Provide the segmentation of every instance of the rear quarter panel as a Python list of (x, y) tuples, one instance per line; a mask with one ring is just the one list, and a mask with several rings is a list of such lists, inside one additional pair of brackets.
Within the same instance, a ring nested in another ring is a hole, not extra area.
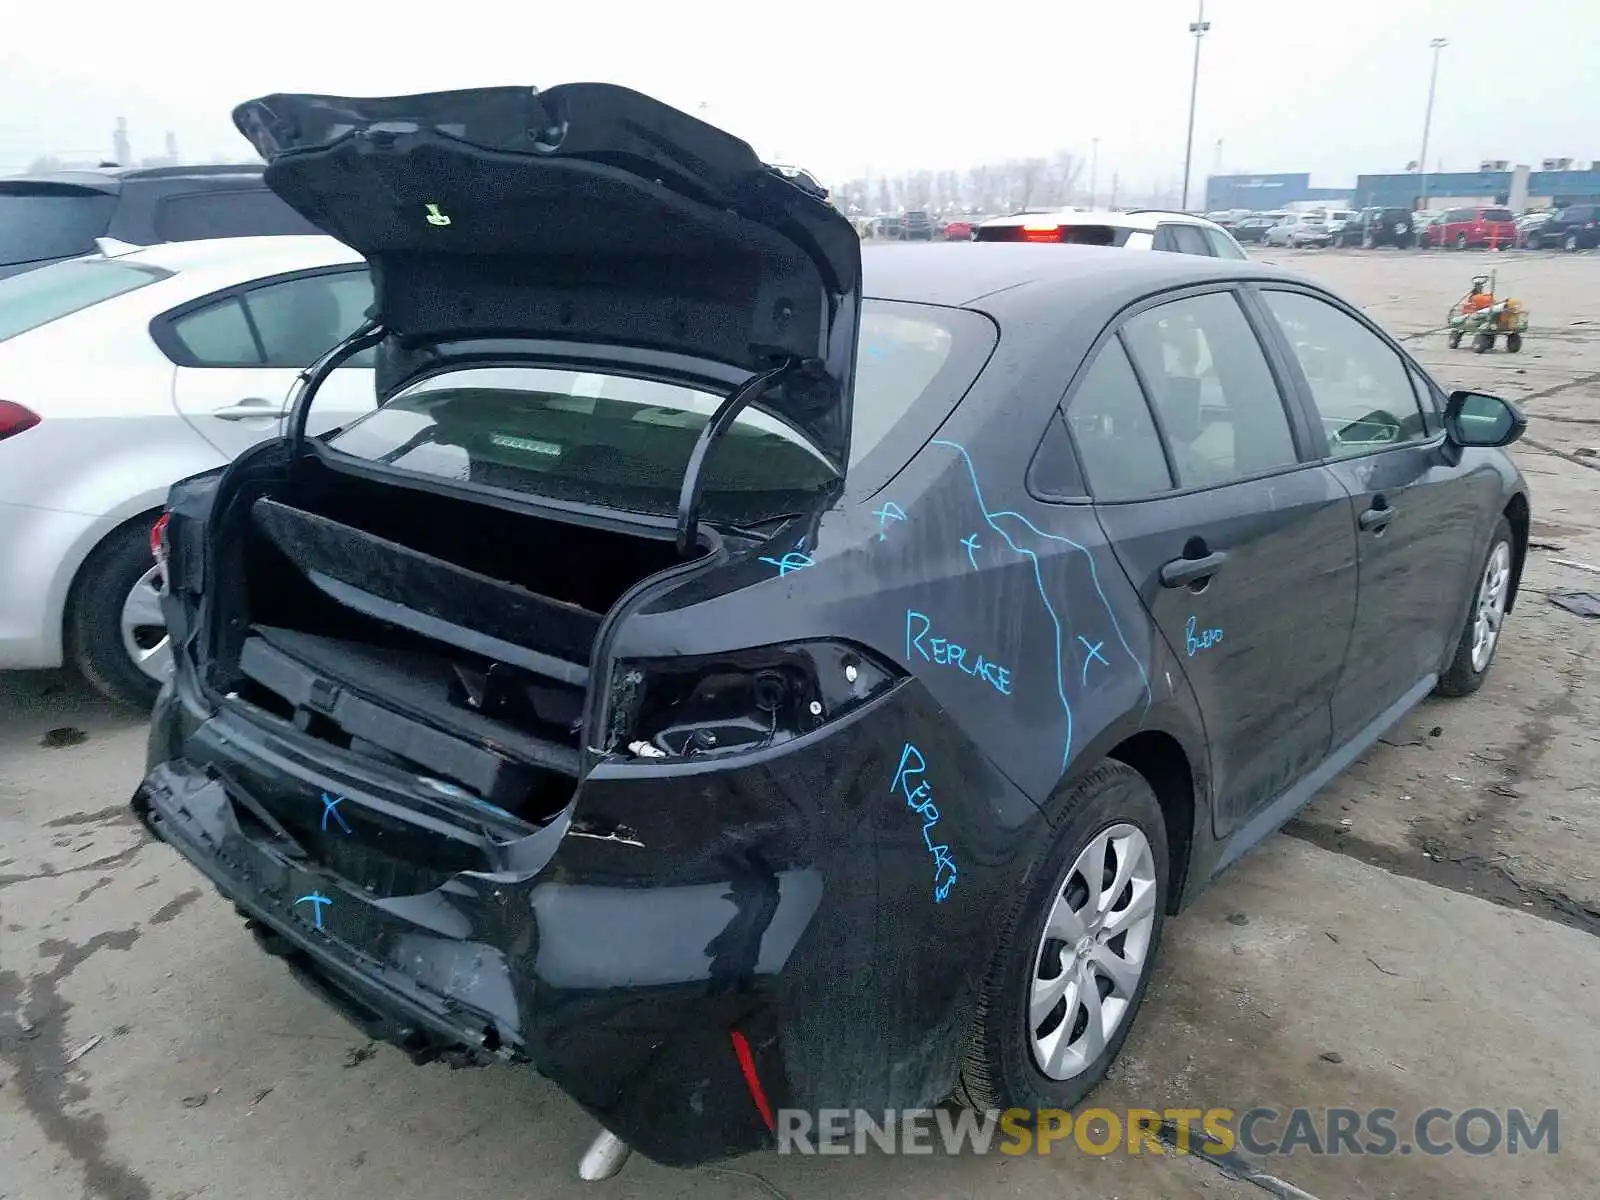
[[(806, 1016), (808, 1029), (832, 1020), (855, 1060), (844, 1095), (813, 1077), (804, 1092), (866, 1107), (935, 1103), (950, 1087), (974, 992), (990, 961), (995, 929), (1062, 812), (1064, 785), (1141, 727), (1166, 730), (1192, 753), (1202, 787), (1205, 755), (1187, 686), (1104, 540), (1091, 507), (1043, 505), (1025, 492), (1025, 469), (1081, 352), (1065, 341), (1027, 355), (1010, 369), (992, 364), (962, 406), (889, 487), (785, 528), (769, 543), (658, 598), (618, 627), (613, 653), (622, 658), (714, 653), (731, 647), (836, 638), (860, 644), (908, 674), (883, 714), (860, 720), (847, 740), (818, 740), (824, 775), (781, 807), (798, 814), (842, 806), (851, 809), (854, 834), (785, 841), (780, 826), (720, 827), (718, 837), (776, 867), (817, 871), (824, 882), (818, 925), (797, 952), (794, 969), (805, 974), (811, 944), (842, 977), (895, 982), (886, 991), (829, 999), (830, 1011)], [(958, 878), (942, 899), (934, 893), (929, 834), (913, 808), (922, 782), (937, 806), (937, 837), (957, 866)], [(848, 1040), (860, 1014), (871, 1011), (871, 1038)], [(708, 778), (703, 804), (730, 804)], [(908, 752), (919, 773), (904, 777)]]

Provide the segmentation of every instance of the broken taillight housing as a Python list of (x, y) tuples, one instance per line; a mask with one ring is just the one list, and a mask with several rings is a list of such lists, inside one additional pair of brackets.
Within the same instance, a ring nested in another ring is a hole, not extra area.
[(37, 426), (42, 419), (34, 412), (15, 402), (0, 400), (0, 441)]
[(859, 647), (840, 642), (812, 641), (751, 649), (713, 656), (625, 661), (618, 666), (612, 746), (627, 749), (636, 757), (655, 759), (704, 757), (765, 748), (808, 734), (866, 703), (892, 686), (904, 672)]
[(168, 533), (170, 513), (163, 513), (153, 524), (150, 531), (149, 540), (151, 553), (159, 569), (161, 579), (160, 588), (164, 594), (167, 589), (168, 570), (170, 554), (169, 550)]

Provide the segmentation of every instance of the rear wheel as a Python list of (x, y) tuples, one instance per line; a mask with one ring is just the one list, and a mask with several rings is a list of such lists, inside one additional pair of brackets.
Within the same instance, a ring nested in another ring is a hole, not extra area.
[(1506, 350), (1511, 353), (1518, 353), (1522, 347), (1522, 334), (1514, 332), (1506, 335)]
[(1472, 606), (1450, 665), (1434, 689), (1441, 696), (1454, 697), (1466, 696), (1478, 690), (1491, 667), (1498, 644), (1509, 599), (1513, 565), (1512, 532), (1508, 519), (1501, 517), (1492, 536), (1484, 567), (1478, 577)]
[(1477, 353), (1486, 353), (1493, 349), (1495, 339), (1494, 335), (1490, 333), (1478, 333), (1473, 340), (1473, 350)]
[(956, 1090), (956, 1099), (979, 1111), (1073, 1107), (1099, 1083), (1127, 1037), (1145, 993), (1163, 925), (1169, 878), (1165, 821), (1155, 793), (1142, 775), (1121, 763), (1109, 760), (1082, 778), (1066, 801), (1067, 818), (1033, 866), (999, 932), (996, 952), (980, 995)]
[(69, 659), (93, 687), (114, 701), (148, 710), (171, 669), (170, 643), (159, 602), (160, 574), (152, 559), (149, 540), (152, 517), (132, 521), (106, 538), (89, 556), (73, 585), (66, 616), (66, 636)]

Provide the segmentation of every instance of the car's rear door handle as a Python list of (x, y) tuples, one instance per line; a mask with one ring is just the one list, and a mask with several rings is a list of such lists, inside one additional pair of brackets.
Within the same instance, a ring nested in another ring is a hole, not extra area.
[(221, 420), (236, 421), (258, 419), (280, 420), (288, 415), (288, 409), (262, 398), (248, 398), (234, 405), (221, 407), (213, 410), (211, 415)]
[(1160, 583), (1168, 588), (1184, 587), (1208, 578), (1216, 573), (1229, 560), (1226, 551), (1216, 551), (1197, 558), (1182, 557), (1168, 562), (1160, 569)]
[(1367, 532), (1380, 532), (1386, 528), (1396, 515), (1396, 510), (1390, 506), (1384, 505), (1370, 508), (1361, 513), (1358, 519), (1358, 523), (1361, 530)]

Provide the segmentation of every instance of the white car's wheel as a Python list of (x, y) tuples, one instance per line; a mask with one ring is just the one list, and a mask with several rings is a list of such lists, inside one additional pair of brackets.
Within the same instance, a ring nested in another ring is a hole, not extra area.
[(148, 709), (172, 668), (171, 647), (159, 602), (160, 577), (150, 552), (151, 516), (128, 523), (96, 547), (80, 571), (71, 592), (66, 619), (68, 658), (97, 690), (118, 703)]

